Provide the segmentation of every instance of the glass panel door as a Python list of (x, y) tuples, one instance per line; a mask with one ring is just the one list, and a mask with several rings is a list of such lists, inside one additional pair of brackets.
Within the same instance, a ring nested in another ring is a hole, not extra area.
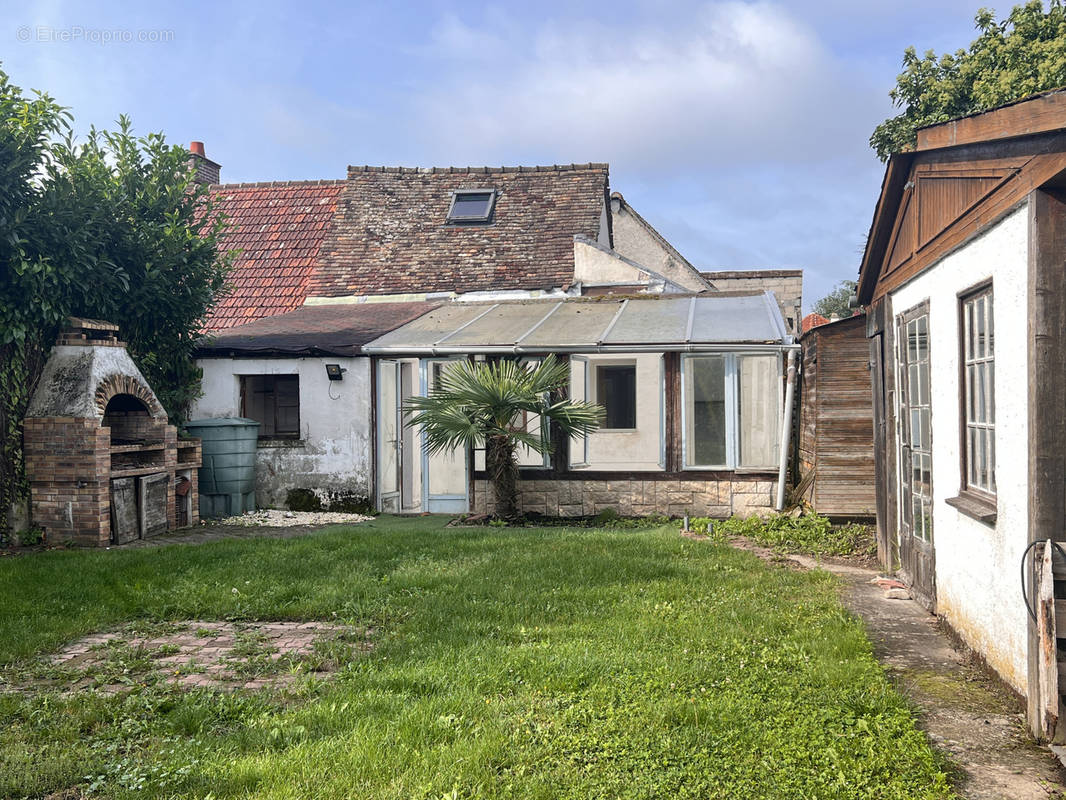
[(378, 507), (381, 511), (395, 513), (400, 511), (401, 461), (400, 405), (399, 362), (381, 359), (378, 363), (377, 385), (378, 389), (377, 447), (378, 451)]
[(899, 409), (898, 455), (900, 496), (900, 543), (902, 567), (911, 586), (931, 608), (935, 603), (935, 560), (933, 531), (932, 478), (931, 371), (929, 313), (924, 306), (901, 317), (897, 327), (899, 351), (898, 393)]
[[(460, 448), (447, 452), (428, 454), (423, 443), (423, 455), (424, 497), (426, 510), (432, 513), (465, 513), (468, 509), (468, 496), (467, 450)], [(438, 384), (442, 373), (454, 360), (423, 360), (422, 365), (422, 384), (423, 394), (429, 395)]]

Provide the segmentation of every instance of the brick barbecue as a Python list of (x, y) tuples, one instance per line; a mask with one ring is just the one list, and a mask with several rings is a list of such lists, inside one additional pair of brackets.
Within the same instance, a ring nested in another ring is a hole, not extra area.
[(24, 424), (25, 471), (30, 484), (32, 522), (43, 529), (49, 542), (69, 542), (86, 547), (120, 544), (198, 522), (198, 469), (201, 463), (200, 440), (180, 440), (156, 396), (117, 336), (117, 325), (72, 317), (57, 341), (30, 402)]

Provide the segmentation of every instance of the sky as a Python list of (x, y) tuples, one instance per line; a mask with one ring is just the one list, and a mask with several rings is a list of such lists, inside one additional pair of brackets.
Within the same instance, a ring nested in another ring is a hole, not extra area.
[(77, 131), (113, 127), (120, 113), (131, 117), (136, 133), (163, 132), (175, 144), (201, 140), (227, 182), (345, 177), (347, 165), (463, 166), (609, 162), (611, 185), (699, 269), (803, 268), (806, 309), (843, 279), (855, 278), (884, 170), (867, 142), (875, 125), (895, 112), (889, 97), (906, 45), (941, 52), (967, 46), (975, 36), (973, 18), (981, 2), (894, 0), (802, 2), (463, 2), (271, 2), (93, 3), (46, 1), (0, 7), (0, 66), (17, 86), (46, 91), (73, 112)]

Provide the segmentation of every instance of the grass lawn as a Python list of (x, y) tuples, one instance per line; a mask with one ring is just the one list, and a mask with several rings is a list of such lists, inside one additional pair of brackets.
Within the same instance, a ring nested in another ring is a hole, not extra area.
[(768, 567), (753, 556), (719, 545), (682, 539), (673, 526), (647, 530), (445, 528), (442, 518), (381, 519), (291, 540), (242, 540), (142, 550), (52, 552), (0, 561), (0, 681), (25, 675), (41, 657), (74, 638), (140, 620), (330, 620), (374, 628), (373, 646), (325, 680), (309, 674), (283, 690), (222, 692), (150, 686), (121, 695), (0, 692), (0, 797), (40, 796), (73, 787), (106, 797), (428, 798), (952, 798), (944, 765), (930, 749), (901, 697), (889, 686), (858, 623), (841, 608), (831, 576)]

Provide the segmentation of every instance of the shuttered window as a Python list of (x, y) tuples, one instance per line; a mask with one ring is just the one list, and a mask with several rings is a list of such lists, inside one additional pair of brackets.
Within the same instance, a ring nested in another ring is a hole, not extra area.
[(275, 439), (279, 438), (300, 439), (299, 377), (295, 375), (251, 375), (241, 377), (242, 416), (260, 422), (259, 439)]

